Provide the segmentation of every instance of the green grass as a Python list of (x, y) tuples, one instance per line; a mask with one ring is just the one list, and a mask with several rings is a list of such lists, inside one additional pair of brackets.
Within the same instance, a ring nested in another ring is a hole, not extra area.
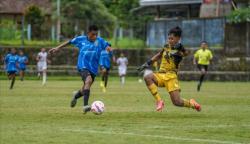
[[(35, 40), (27, 41), (29, 40), (24, 40), (24, 46), (27, 47), (35, 47), (35, 48), (37, 47), (38, 48), (52, 46), (56, 46), (60, 44), (55, 41), (45, 40)], [(20, 40), (0, 40), (0, 45), (5, 46), (13, 46), (20, 47), (22, 45), (22, 41)]]
[[(113, 40), (107, 39), (111, 43), (113, 48), (128, 49), (141, 48), (145, 48), (145, 42), (142, 40), (138, 39), (122, 38), (117, 40), (117, 42), (116, 44), (114, 39), (111, 39)], [(46, 47), (56, 46), (63, 42), (58, 43), (54, 41), (55, 42), (48, 40), (30, 40), (32, 41), (25, 40), (24, 42), (24, 46), (27, 47), (33, 47), (37, 48)], [(0, 40), (0, 46), (18, 46), (18, 47), (22, 45), (22, 44), (21, 40)]]
[(143, 48), (147, 47), (145, 45), (145, 41), (141, 40), (142, 39), (138, 39), (132, 38), (134, 39), (126, 38), (121, 38), (123, 39), (118, 39), (117, 42), (117, 44), (113, 38), (111, 41), (112, 47), (116, 48), (127, 49), (134, 49)]
[[(59, 43), (47, 40), (30, 40), (32, 41), (25, 40), (24, 42), (24, 46), (36, 47), (38, 48), (50, 46), (57, 46), (58, 44)], [(18, 46), (18, 47), (22, 45), (22, 44), (21, 40), (0, 40), (0, 46)]]
[(202, 112), (197, 112), (191, 109), (174, 107), (171, 103), (168, 95), (164, 88), (159, 90), (166, 103), (164, 112), (155, 112), (154, 102), (152, 97), (143, 83), (138, 83), (136, 78), (130, 78), (124, 87), (120, 86), (118, 78), (112, 78), (109, 84), (107, 93), (102, 93), (99, 87), (99, 78), (97, 78), (92, 88), (90, 102), (97, 100), (102, 100), (105, 104), (106, 112), (102, 115), (95, 115), (91, 113), (84, 115), (82, 113), (82, 100), (79, 100), (77, 106), (73, 109), (69, 107), (72, 91), (79, 89), (82, 82), (77, 80), (70, 81), (70, 80), (65, 81), (57, 80), (49, 81), (45, 87), (41, 87), (41, 81), (27, 80), (23, 82), (17, 81), (13, 90), (8, 90), (9, 81), (5, 80), (0, 80), (0, 144), (86, 144), (90, 143), (101, 144), (172, 144), (176, 143), (201, 144), (217, 143), (221, 144), (250, 143), (250, 83), (236, 82), (205, 82), (200, 93), (196, 93), (196, 82), (181, 82), (182, 92), (182, 96), (187, 99), (192, 97), (202, 104)]

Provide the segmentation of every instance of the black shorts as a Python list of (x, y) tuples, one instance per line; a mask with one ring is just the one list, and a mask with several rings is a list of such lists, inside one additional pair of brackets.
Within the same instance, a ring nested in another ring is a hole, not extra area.
[(18, 71), (7, 71), (8, 76), (14, 74), (18, 73), (16, 72)]
[(80, 72), (79, 73), (84, 83), (86, 79), (89, 75), (90, 75), (92, 79), (93, 83), (95, 79), (95, 77), (96, 75), (91, 72), (87, 69), (82, 69), (78, 71)]
[(206, 65), (198, 64), (197, 66), (200, 71), (203, 69), (205, 69), (206, 72), (208, 69), (208, 65)]

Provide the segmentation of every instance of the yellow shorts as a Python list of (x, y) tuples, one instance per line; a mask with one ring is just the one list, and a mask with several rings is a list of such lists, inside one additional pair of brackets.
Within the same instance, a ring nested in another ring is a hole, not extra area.
[(154, 75), (156, 78), (158, 82), (158, 87), (165, 87), (168, 92), (171, 92), (176, 90), (180, 90), (179, 82), (178, 81), (177, 74), (175, 73), (170, 72), (168, 73), (154, 73)]

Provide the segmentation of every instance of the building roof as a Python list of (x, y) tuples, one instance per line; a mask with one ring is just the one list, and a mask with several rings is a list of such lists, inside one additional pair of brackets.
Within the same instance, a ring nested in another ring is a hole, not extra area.
[(149, 6), (164, 5), (172, 5), (187, 4), (201, 4), (202, 2), (202, 0), (140, 0), (140, 6)]
[(185, 17), (199, 17), (200, 4), (201, 5), (203, 1), (204, 0), (140, 0), (140, 7), (135, 8), (130, 11), (137, 14), (155, 15), (158, 19), (160, 18)]
[(23, 14), (26, 8), (30, 5), (36, 5), (40, 7), (45, 14), (51, 15), (52, 7), (51, 0), (0, 0), (0, 13), (11, 14)]

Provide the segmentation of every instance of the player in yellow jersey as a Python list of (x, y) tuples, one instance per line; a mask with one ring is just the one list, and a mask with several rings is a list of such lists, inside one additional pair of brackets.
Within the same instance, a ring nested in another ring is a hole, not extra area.
[(181, 36), (182, 31), (180, 27), (175, 27), (170, 30), (168, 34), (168, 41), (164, 48), (150, 59), (148, 61), (138, 68), (139, 71), (142, 71), (147, 68), (156, 61), (160, 59), (161, 61), (160, 68), (158, 72), (151, 73), (144, 76), (144, 79), (149, 90), (154, 97), (156, 101), (156, 110), (158, 111), (162, 111), (164, 107), (164, 102), (161, 98), (159, 93), (158, 92), (158, 87), (165, 87), (169, 94), (173, 104), (176, 106), (182, 107), (186, 107), (195, 109), (199, 112), (201, 110), (201, 106), (193, 99), (187, 100), (180, 97), (180, 88), (177, 75), (179, 64), (184, 56), (188, 55), (189, 51), (185, 50), (181, 43), (179, 43)]
[[(197, 91), (200, 91), (201, 86), (205, 76), (207, 72), (208, 66), (213, 57), (212, 53), (208, 48), (207, 42), (205, 41), (204, 40), (201, 44), (201, 48), (195, 52), (194, 56), (193, 63), (194, 64), (196, 65), (196, 63), (199, 70), (200, 70), (201, 74), (198, 85), (197, 86)], [(198, 60), (198, 65), (197, 63)]]

